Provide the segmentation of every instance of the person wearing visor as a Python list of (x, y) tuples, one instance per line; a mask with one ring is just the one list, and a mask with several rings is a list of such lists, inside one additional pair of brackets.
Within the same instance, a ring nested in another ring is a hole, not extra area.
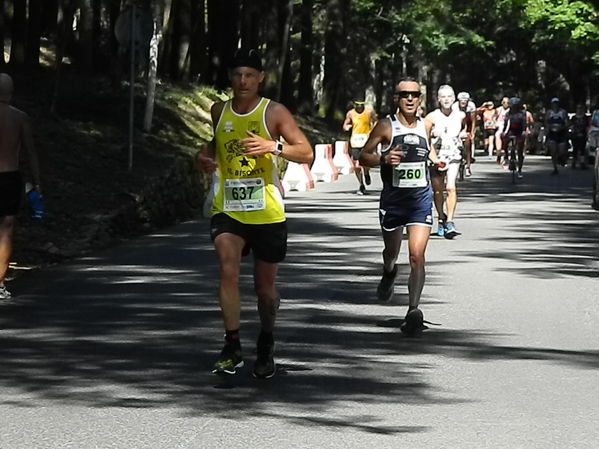
[(467, 177), (471, 177), (471, 165), (474, 161), (473, 154), (473, 150), (477, 117), (475, 104), (471, 99), (470, 94), (466, 92), (460, 92), (457, 96), (457, 100), (452, 107), (455, 111), (457, 109), (465, 113), (464, 123), (465, 128), (460, 137), (462, 141), (465, 164), (465, 173)]
[(438, 225), (437, 234), (451, 240), (458, 234), (454, 224), (454, 216), (458, 200), (456, 182), (462, 158), (462, 144), (460, 136), (466, 131), (465, 120), (466, 115), (463, 111), (451, 109), (455, 99), (454, 89), (448, 85), (442, 85), (438, 90), (438, 100), (439, 108), (429, 113), (425, 118), (432, 123), (432, 143), (436, 148), (439, 159), (447, 164), (442, 169), (432, 168), (431, 174), (434, 197), (434, 202), (438, 215)]
[(224, 346), (212, 372), (218, 374), (233, 374), (244, 365), (240, 337), (240, 299), (239, 284), (241, 259), (251, 251), (254, 259), (254, 289), (257, 296), (261, 328), (257, 341), (257, 356), (252, 375), (258, 378), (271, 378), (275, 373), (273, 329), (280, 298), (275, 282), (279, 263), (283, 261), (287, 248), (287, 226), (276, 161), (281, 158), (298, 163), (311, 163), (313, 159), (312, 147), (286, 107), (259, 95), (258, 90), (265, 76), (260, 55), (256, 50), (239, 49), (234, 57), (229, 73), (233, 96), (229, 101), (215, 103), (211, 109), (214, 137), (196, 157), (200, 170), (213, 174), (213, 182), (209, 198), (212, 204), (210, 230), (220, 268), (220, 280), (218, 295), (226, 333)]
[[(511, 97), (508, 102), (509, 106), (509, 109), (505, 116), (504, 127), (502, 133), (504, 140), (503, 149), (507, 151), (509, 139), (511, 138), (515, 139), (517, 159), (517, 178), (523, 178), (522, 171), (524, 160), (524, 154), (525, 132), (528, 125), (528, 121), (526, 112), (523, 108), (519, 97)], [(507, 161), (510, 157), (509, 154), (505, 154), (505, 158)]]
[[(360, 154), (360, 161), (363, 166), (373, 167), (380, 166), (380, 172), (383, 185), (379, 205), (379, 218), (384, 244), (383, 255), (383, 274), (377, 289), (377, 298), (383, 302), (389, 302), (393, 299), (395, 282), (398, 271), (397, 259), (399, 255), (404, 226), (407, 230), (410, 271), (408, 283), (409, 306), (400, 328), (403, 333), (410, 336), (418, 333), (424, 328), (422, 312), (419, 307), (420, 299), (425, 281), (425, 253), (432, 225), (432, 193), (428, 163), (441, 164), (434, 149), (430, 144), (431, 123), (417, 115), (421, 94), (419, 82), (407, 77), (397, 85), (394, 99), (398, 107), (396, 113), (378, 121)], [(381, 157), (376, 152), (376, 147), (382, 145)]]
[(368, 167), (362, 167), (359, 162), (359, 155), (362, 148), (367, 140), (370, 133), (377, 121), (376, 116), (373, 110), (365, 107), (365, 101), (361, 100), (354, 100), (354, 107), (347, 112), (342, 128), (347, 132), (351, 131), (350, 144), (350, 151), (354, 165), (354, 172), (359, 183), (359, 188), (355, 193), (363, 196), (366, 192), (366, 188), (364, 184), (371, 185), (371, 177)]
[(559, 98), (555, 97), (551, 99), (551, 107), (547, 112), (545, 118), (546, 142), (547, 147), (552, 159), (553, 167), (552, 175), (556, 175), (559, 173), (558, 169), (558, 165), (566, 166), (568, 155), (567, 149), (568, 147), (568, 140), (569, 120), (567, 112), (561, 107)]

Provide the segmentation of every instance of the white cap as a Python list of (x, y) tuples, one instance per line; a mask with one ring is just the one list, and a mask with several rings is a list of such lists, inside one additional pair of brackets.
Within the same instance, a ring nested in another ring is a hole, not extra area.
[(459, 94), (458, 92), (457, 99), (459, 101), (466, 100), (470, 100), (470, 96), (469, 93), (465, 92), (460, 92)]

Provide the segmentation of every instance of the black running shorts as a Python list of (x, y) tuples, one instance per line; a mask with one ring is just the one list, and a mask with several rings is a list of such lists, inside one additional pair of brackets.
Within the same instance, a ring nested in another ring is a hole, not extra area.
[(350, 148), (350, 154), (353, 161), (358, 161), (360, 156), (361, 150), (363, 149), (359, 148)]
[(211, 236), (213, 243), (218, 235), (225, 233), (230, 233), (242, 237), (246, 243), (242, 255), (247, 256), (251, 249), (256, 259), (269, 263), (278, 263), (283, 261), (285, 257), (287, 248), (287, 226), (285, 221), (279, 223), (265, 224), (244, 224), (230, 217), (224, 213), (220, 213), (213, 216), (211, 220)]
[(11, 172), (4, 172), (0, 173), (0, 217), (9, 216), (13, 216), (18, 214), (23, 194), (23, 188), (21, 175), (19, 171), (13, 171)]

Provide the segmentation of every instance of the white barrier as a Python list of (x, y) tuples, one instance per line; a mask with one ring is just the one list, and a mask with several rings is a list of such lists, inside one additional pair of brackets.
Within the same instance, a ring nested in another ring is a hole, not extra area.
[(334, 155), (333, 160), (335, 166), (341, 174), (346, 175), (354, 173), (354, 165), (351, 157), (349, 154), (349, 143), (346, 141), (335, 141), (335, 151)]
[(282, 181), (282, 185), (285, 192), (286, 193), (292, 190), (296, 190), (302, 192), (309, 190), (314, 189), (314, 181), (308, 164), (300, 164), (289, 161)]
[(317, 144), (315, 147), (315, 153), (314, 162), (311, 171), (314, 181), (321, 181), (328, 182), (337, 181), (338, 177), (338, 171), (334, 164), (332, 156), (332, 144)]

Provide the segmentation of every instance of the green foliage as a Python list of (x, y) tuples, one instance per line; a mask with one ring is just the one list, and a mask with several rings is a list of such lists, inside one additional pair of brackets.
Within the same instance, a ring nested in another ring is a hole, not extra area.
[(546, 44), (559, 42), (573, 47), (596, 47), (599, 39), (599, 28), (597, 24), (599, 19), (599, 13), (592, 5), (584, 1), (556, 0), (528, 0), (525, 10), (525, 23), (535, 29), (534, 40), (540, 43)]

